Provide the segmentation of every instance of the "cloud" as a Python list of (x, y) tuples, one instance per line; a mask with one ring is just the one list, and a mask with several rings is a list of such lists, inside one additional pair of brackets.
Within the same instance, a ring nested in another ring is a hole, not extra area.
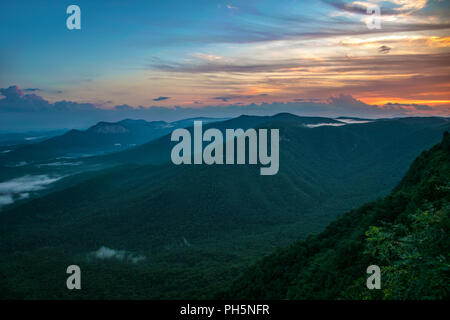
[(309, 128), (313, 128), (325, 126), (343, 126), (347, 124), (345, 123), (320, 123), (316, 124), (310, 124), (304, 125)]
[(213, 99), (221, 100), (225, 102), (226, 102), (230, 99), (232, 98), (228, 97), (216, 97)]
[(330, 105), (333, 105), (337, 107), (343, 107), (341, 106), (348, 107), (361, 107), (363, 108), (367, 106), (365, 103), (359, 100), (348, 94), (339, 94), (341, 95), (333, 96), (329, 97), (327, 100)]
[(41, 164), (36, 165), (36, 167), (40, 168), (41, 167), (50, 167), (67, 166), (77, 166), (82, 164), (83, 163), (82, 161), (66, 162), (56, 161), (58, 162), (54, 162)]
[(22, 90), (18, 86), (14, 85), (4, 89), (0, 87), (0, 93), (5, 97), (0, 100), (0, 110), (19, 111), (25, 111), (29, 110), (32, 111), (36, 111), (43, 110), (49, 107), (50, 104), (41, 97), (37, 95), (33, 94), (24, 94)]
[(0, 100), (0, 111), (19, 112), (65, 111), (88, 110), (96, 109), (95, 105), (88, 103), (78, 103), (70, 101), (59, 101), (52, 104), (47, 101), (40, 96), (35, 94), (24, 94), (24, 91), (20, 89), (16, 84), (7, 88), (0, 88), (0, 93), (5, 97)]
[(425, 8), (428, 2), (428, 0), (390, 0), (389, 2), (396, 4), (398, 7), (394, 10), (400, 11), (419, 10)]
[(379, 54), (380, 53), (386, 54), (390, 52), (391, 48), (385, 45), (381, 46), (380, 46), (378, 50)]
[(13, 179), (5, 182), (0, 182), (0, 194), (4, 194), (6, 193), (10, 194), (15, 193), (21, 193), (27, 191), (38, 191), (44, 189), (47, 185), (57, 181), (63, 177), (55, 177), (53, 178), (47, 175), (27, 175), (22, 177)]
[(148, 66), (148, 67), (159, 71), (189, 73), (218, 73), (222, 72), (235, 73), (256, 73), (271, 72), (282, 69), (295, 68), (303, 65), (299, 59), (294, 60), (262, 61), (253, 60), (251, 63), (238, 63), (231, 61), (226, 62), (218, 61), (199, 62), (194, 64), (190, 63), (185, 63), (165, 62), (158, 60)]
[[(346, 0), (321, 0), (311, 6), (312, 1), (292, 1), (292, 6), (282, 5), (276, 5), (276, 1), (263, 2), (257, 1), (239, 1), (239, 10), (235, 10), (236, 4), (223, 3), (216, 5), (228, 14), (211, 15), (200, 21), (190, 21), (190, 17), (188, 12), (181, 18), (184, 22), (182, 28), (166, 19), (150, 22), (153, 26), (158, 26), (160, 31), (150, 36), (146, 32), (138, 36), (134, 41), (143, 46), (159, 47), (180, 46), (180, 43), (203, 47), (203, 44), (256, 44), (266, 42), (289, 41), (330, 38), (342, 36), (368, 35), (376, 33), (392, 33), (444, 29), (448, 28), (448, 20), (445, 14), (445, 10), (436, 10), (437, 4), (431, 6), (425, 11), (415, 12), (426, 7), (427, 0), (393, 0), (389, 1), (381, 0), (365, 0), (360, 1)], [(366, 27), (361, 18), (367, 15), (367, 7), (371, 4), (380, 4), (383, 23), (382, 30), (372, 30)]]
[(347, 124), (362, 124), (371, 122), (373, 121), (367, 120), (363, 120), (347, 118), (339, 118), (338, 120)]
[[(297, 87), (305, 80), (300, 76), (287, 79), (266, 79), (260, 83), (271, 87), (281, 85), (292, 91), (291, 96), (279, 98), (290, 102), (261, 102), (268, 96), (266, 93), (250, 95), (231, 94), (208, 98), (212, 101), (221, 101), (207, 106), (202, 100), (202, 108), (193, 103), (194, 107), (130, 106), (125, 104), (107, 109), (98, 108), (92, 104), (67, 101), (50, 102), (40, 99), (41, 104), (46, 106), (43, 110), (29, 107), (29, 102), (22, 90), (15, 86), (0, 90), (8, 97), (0, 100), (0, 127), (4, 130), (24, 130), (72, 128), (85, 128), (101, 121), (115, 122), (126, 118), (150, 120), (174, 121), (194, 117), (208, 117), (229, 118), (244, 114), (261, 115), (272, 115), (283, 111), (306, 116), (321, 116), (388, 117), (400, 114), (413, 115), (419, 114), (449, 116), (450, 107), (445, 105), (429, 106), (424, 103), (413, 104), (414, 99), (410, 99), (412, 105), (400, 104), (401, 100), (385, 101), (379, 102), (380, 105), (369, 105), (355, 98), (350, 93), (355, 92), (363, 96), (367, 93), (371, 95), (378, 90), (384, 92), (389, 97), (395, 97), (397, 92), (420, 92), (433, 89), (433, 85), (448, 81), (448, 75), (430, 77), (426, 76), (403, 78), (401, 82), (389, 79), (380, 71), (383, 77), (363, 81), (352, 78), (341, 80), (342, 86), (337, 93), (328, 98), (323, 95), (323, 87), (308, 87), (307, 96), (316, 96), (316, 98), (295, 98), (296, 92), (304, 89)], [(402, 58), (394, 55), (377, 55), (381, 58), (364, 59), (358, 58), (360, 65), (354, 65), (345, 59), (341, 60), (341, 66), (334, 66), (323, 61), (317, 63), (331, 66), (327, 74), (342, 73), (346, 69), (363, 73), (365, 63), (377, 72), (376, 64), (385, 64), (393, 71), (403, 68), (415, 71), (420, 64), (430, 69), (439, 69), (445, 56), (429, 56), (426, 62), (422, 56), (407, 62), (403, 67)], [(9, 107), (5, 108), (4, 100), (10, 101)], [(271, 100), (277, 99), (271, 94)]]
[(152, 100), (155, 101), (161, 101), (170, 99), (170, 97), (165, 97), (161, 96)]
[(249, 99), (257, 97), (263, 97), (270, 96), (267, 94), (261, 94), (257, 95), (237, 95), (223, 96), (215, 97), (213, 98), (217, 100), (221, 100), (224, 102), (228, 102), (229, 100), (244, 99)]
[(31, 192), (39, 191), (45, 189), (48, 185), (57, 181), (63, 177), (51, 177), (47, 175), (27, 175), (21, 177), (6, 181), (0, 183), (0, 206), (13, 203), (14, 201), (24, 199), (29, 197)]
[(24, 95), (22, 90), (16, 85), (14, 85), (7, 88), (0, 88), (0, 92), (4, 97), (12, 100), (21, 98)]
[(415, 104), (397, 103), (392, 103), (390, 102), (382, 106), (394, 109), (401, 109), (406, 107), (406, 108), (410, 109), (412, 108), (416, 110), (427, 111), (432, 109), (431, 107), (427, 105)]
[(299, 102), (317, 102), (326, 101), (327, 99), (310, 98), (310, 99), (297, 98), (295, 99), (294, 100), (294, 101)]
[(101, 259), (110, 259), (114, 258), (119, 260), (123, 260), (125, 256), (125, 251), (121, 250), (117, 250), (111, 249), (103, 246), (98, 249), (98, 250), (94, 252), (96, 258)]
[[(409, 74), (412, 69), (427, 69), (431, 72), (436, 71), (436, 75), (442, 73), (442, 66), (446, 66), (450, 58), (450, 53), (438, 53), (434, 54), (409, 54), (387, 55), (377, 55), (358, 57), (346, 57), (338, 56), (319, 59), (294, 59), (258, 60), (254, 59), (250, 62), (246, 63), (241, 61), (237, 62), (231, 61), (225, 63), (217, 61), (213, 61), (205, 63), (181, 63), (165, 62), (158, 60), (154, 63), (148, 66), (151, 69), (168, 72), (179, 73), (198, 74), (223, 73), (246, 73), (250, 74), (259, 73), (283, 73), (291, 75), (293, 71), (300, 75), (304, 72), (311, 72), (315, 69), (319, 68), (324, 69), (323, 75), (325, 76), (331, 72), (338, 72), (365, 71), (373, 73), (377, 71), (385, 74), (402, 73)], [(316, 71), (315, 77), (321, 74)], [(386, 50), (387, 46), (381, 46)]]
[(124, 111), (129, 111), (134, 110), (134, 108), (128, 105), (124, 104), (125, 105), (118, 105), (114, 107), (115, 110)]
[(360, 14), (367, 14), (367, 5), (364, 3), (345, 3), (344, 1), (336, 0), (324, 0), (324, 2), (330, 5), (336, 9), (351, 13)]
[(383, 5), (382, 10), (382, 15), (400, 15), (414, 11), (422, 9), (425, 7), (428, 1), (426, 0), (373, 0), (365, 2), (359, 1), (355, 1), (351, 3), (347, 3), (341, 0), (322, 0), (326, 3), (330, 5), (336, 9), (355, 14), (367, 15), (367, 8), (372, 5), (378, 2), (390, 2), (392, 6)]
[(133, 263), (137, 263), (142, 261), (146, 259), (146, 257), (142, 255), (136, 255), (127, 251), (123, 250), (117, 250), (113, 249), (103, 246), (102, 246), (97, 250), (95, 251), (90, 253), (89, 256), (97, 259), (104, 260), (109, 260), (113, 259), (121, 261), (127, 261)]

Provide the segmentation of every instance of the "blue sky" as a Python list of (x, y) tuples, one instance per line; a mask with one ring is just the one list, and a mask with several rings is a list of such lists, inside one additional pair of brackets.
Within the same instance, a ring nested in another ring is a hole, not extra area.
[[(284, 15), (292, 19), (300, 19), (294, 23), (300, 25), (308, 19), (304, 12), (320, 12), (320, 6), (312, 2), (285, 1), (282, 6), (279, 1), (245, 1), (245, 5), (239, 4), (239, 9), (228, 2), (206, 0), (198, 1), (75, 1), (10, 1), (2, 5), (0, 17), (2, 27), (0, 33), (2, 40), (4, 76), (8, 79), (1, 79), (4, 86), (12, 81), (25, 81), (51, 87), (66, 82), (80, 82), (101, 76), (112, 76), (130, 72), (134, 69), (143, 68), (156, 57), (162, 57), (178, 60), (195, 51), (206, 51), (212, 54), (233, 49), (233, 44), (244, 44), (272, 38), (282, 37), (278, 29), (285, 28), (285, 24), (279, 21)], [(82, 30), (72, 31), (66, 29), (65, 22), (67, 15), (65, 11), (69, 4), (76, 4), (81, 8), (82, 18)], [(287, 29), (282, 33), (290, 33)], [(245, 9), (245, 15), (240, 14)]]
[[(366, 25), (368, 1), (320, 0), (303, 1), (295, 0), (259, 0), (225, 1), (203, 0), (181, 1), (100, 0), (52, 1), (5, 1), (0, 12), (0, 89), (15, 85), (23, 89), (38, 89), (33, 92), (51, 102), (66, 100), (93, 104), (101, 108), (113, 108), (117, 105), (174, 107), (195, 107), (275, 103), (292, 103), (304, 100), (327, 99), (331, 96), (350, 95), (370, 105), (401, 104), (405, 105), (422, 104), (436, 106), (438, 112), (446, 114), (449, 109), (449, 74), (450, 38), (449, 1), (428, 0), (410, 0), (370, 1), (381, 8), (381, 29), (372, 31)], [(67, 30), (66, 25), (66, 7), (76, 3), (81, 9), (81, 30)]]

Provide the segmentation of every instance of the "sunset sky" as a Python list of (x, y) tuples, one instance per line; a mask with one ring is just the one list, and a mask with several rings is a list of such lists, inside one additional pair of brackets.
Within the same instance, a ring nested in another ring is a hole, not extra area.
[[(315, 1), (285, 0), (244, 0), (240, 1), (190, 0), (143, 1), (99, 0), (51, 1), (19, 0), (2, 3), (0, 13), (0, 89), (16, 85), (24, 92), (33, 93), (51, 102), (66, 100), (93, 104), (101, 108), (113, 108), (118, 105), (138, 106), (191, 107), (241, 105), (280, 102), (326, 102), (330, 97), (351, 96), (367, 104), (378, 106), (400, 104), (419, 112), (450, 115), (450, 1), (412, 0), (370, 1), (381, 7), (381, 29), (369, 29), (367, 25), (366, 1), (319, 0)], [(66, 25), (66, 7), (76, 3), (81, 9), (81, 30), (67, 30)], [(421, 111), (412, 105), (428, 105), (434, 108)]]

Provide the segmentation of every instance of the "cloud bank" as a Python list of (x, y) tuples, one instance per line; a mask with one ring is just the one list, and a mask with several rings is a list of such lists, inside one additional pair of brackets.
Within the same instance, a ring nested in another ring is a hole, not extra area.
[[(142, 119), (150, 121), (155, 120), (174, 121), (194, 117), (218, 117), (222, 118), (238, 116), (243, 114), (252, 115), (271, 115), (282, 112), (286, 112), (306, 116), (318, 116), (333, 117), (344, 116), (372, 118), (402, 116), (423, 115), (450, 116), (450, 107), (444, 106), (432, 106), (416, 104), (387, 103), (383, 105), (369, 105), (347, 94), (313, 99), (296, 98), (289, 102), (254, 103), (246, 104), (238, 101), (252, 96), (228, 95), (214, 98), (231, 104), (227, 105), (215, 105), (197, 108), (189, 107), (182, 108), (178, 106), (170, 107), (150, 106), (146, 107), (142, 106), (134, 107), (127, 105), (120, 105), (109, 109), (105, 109), (91, 103), (79, 103), (65, 100), (52, 103), (35, 94), (26, 94), (17, 86), (11, 86), (7, 88), (0, 88), (0, 92), (4, 97), (0, 102), (0, 127), (4, 130), (24, 130), (74, 128), (83, 128), (88, 127), (100, 121), (118, 121), (125, 118)], [(268, 94), (253, 95), (261, 99), (267, 98)], [(159, 100), (166, 97), (158, 97)]]

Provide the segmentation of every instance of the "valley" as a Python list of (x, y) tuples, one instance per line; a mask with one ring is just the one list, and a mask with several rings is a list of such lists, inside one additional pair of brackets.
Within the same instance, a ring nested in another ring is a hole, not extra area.
[[(208, 297), (237, 277), (252, 263), (277, 248), (320, 232), (332, 221), (349, 210), (389, 193), (402, 177), (410, 164), (421, 152), (439, 141), (444, 131), (449, 129), (449, 121), (444, 118), (401, 118), (338, 126), (320, 126), (311, 129), (304, 124), (325, 121), (286, 114), (270, 117), (240, 117), (213, 124), (215, 128), (278, 128), (280, 132), (280, 167), (277, 176), (260, 176), (258, 167), (253, 165), (227, 166), (176, 166), (170, 162), (170, 152), (175, 144), (168, 135), (122, 152), (83, 158), (83, 166), (102, 169), (75, 174), (61, 180), (59, 186), (32, 200), (24, 200), (2, 211), (0, 222), (2, 237), (0, 241), (0, 272), (7, 275), (14, 269), (20, 270), (2, 284), (12, 295), (27, 298), (126, 298), (175, 299)], [(78, 264), (84, 272), (85, 289), (70, 293), (58, 283), (65, 283), (64, 264)], [(123, 252), (144, 258), (135, 262), (120, 257)], [(91, 254), (107, 247), (111, 253), (108, 258)], [(34, 265), (31, 275), (25, 266)], [(45, 290), (48, 283), (55, 284)]]

